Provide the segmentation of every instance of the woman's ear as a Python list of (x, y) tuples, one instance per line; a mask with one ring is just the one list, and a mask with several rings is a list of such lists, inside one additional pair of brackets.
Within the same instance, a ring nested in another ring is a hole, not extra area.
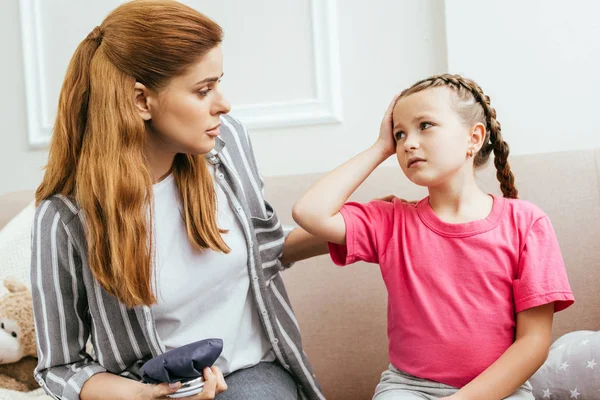
[(470, 144), (472, 149), (477, 153), (483, 146), (486, 132), (486, 128), (484, 124), (478, 121), (472, 128), (470, 134)]
[(149, 99), (150, 92), (143, 83), (136, 82), (134, 88), (134, 102), (136, 109), (143, 120), (148, 121), (152, 119), (150, 108)]

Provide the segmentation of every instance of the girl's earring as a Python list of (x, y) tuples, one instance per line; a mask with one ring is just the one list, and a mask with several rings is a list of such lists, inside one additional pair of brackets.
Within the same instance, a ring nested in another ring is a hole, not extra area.
[(469, 148), (467, 155), (470, 157), (473, 157), (474, 156), (474, 152), (472, 148)]

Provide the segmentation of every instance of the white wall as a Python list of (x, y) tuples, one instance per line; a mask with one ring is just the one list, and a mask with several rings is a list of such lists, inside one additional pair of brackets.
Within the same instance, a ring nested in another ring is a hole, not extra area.
[(31, 151), (28, 147), (23, 66), (23, 61), (21, 49), (21, 36), (19, 18), (18, 0), (0, 2), (0, 54), (2, 58), (0, 62), (0, 75), (2, 91), (0, 98), (0, 122), (2, 127), (0, 131), (0, 195), (10, 191), (35, 188), (42, 176), (41, 168), (45, 164), (46, 156), (46, 151)]
[[(336, 13), (340, 83), (343, 122), (339, 123), (251, 130), (255, 149), (264, 176), (328, 171), (375, 140), (381, 116), (393, 94), (420, 78), (447, 70), (462, 73), (477, 80), (491, 97), (507, 140), (516, 154), (600, 147), (599, 123), (600, 113), (595, 112), (600, 84), (596, 71), (600, 70), (600, 29), (598, 25), (600, 3), (583, 0), (560, 1), (474, 0), (337, 0)], [(217, 2), (188, 1), (191, 5), (202, 4), (202, 9), (225, 28), (225, 87), (234, 108), (256, 103), (283, 102), (309, 98), (315, 95), (312, 38), (309, 0), (224, 0)], [(0, 194), (15, 190), (36, 188), (41, 178), (47, 152), (31, 150), (27, 142), (27, 120), (19, 6), (16, 0), (0, 2), (0, 32), (3, 60), (0, 65), (4, 93), (0, 98), (0, 116), (4, 128), (0, 132)], [(102, 17), (102, 10), (111, 8), (118, 0), (105, 1), (100, 5), (81, 4), (74, 9), (75, 0), (47, 0), (42, 3), (47, 11), (42, 16), (44, 38), (51, 48), (44, 48), (48, 84), (44, 100), (52, 109), (71, 50)]]
[(600, 17), (600, 2), (585, 0), (497, 0), (491, 1), (469, 0), (446, 0), (448, 55), (449, 72), (466, 74), (476, 80), (490, 97), (498, 115), (504, 137), (511, 147), (512, 154), (526, 154), (600, 147)]

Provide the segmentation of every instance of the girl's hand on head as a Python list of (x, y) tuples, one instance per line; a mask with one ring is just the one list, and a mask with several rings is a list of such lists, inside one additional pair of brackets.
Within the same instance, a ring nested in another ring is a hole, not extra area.
[(392, 116), (394, 107), (400, 94), (396, 94), (393, 98), (386, 111), (381, 124), (380, 133), (375, 146), (379, 146), (382, 151), (385, 155), (390, 156), (396, 153), (396, 143), (393, 136), (393, 120)]

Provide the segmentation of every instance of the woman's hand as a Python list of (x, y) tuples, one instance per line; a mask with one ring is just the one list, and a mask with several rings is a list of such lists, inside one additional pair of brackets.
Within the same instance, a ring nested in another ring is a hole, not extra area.
[(386, 111), (381, 124), (380, 133), (376, 143), (376, 147), (377, 145), (385, 155), (390, 156), (396, 153), (396, 142), (393, 136), (393, 110), (400, 94), (396, 94), (393, 98)]
[[(223, 376), (223, 375), (219, 368), (214, 366), (210, 368), (205, 368), (203, 374), (205, 381), (202, 392), (195, 395), (183, 398), (183, 399), (194, 400), (211, 400), (215, 398), (215, 396), (228, 389)], [(159, 400), (157, 399), (164, 400), (169, 399), (167, 395), (175, 392), (181, 387), (181, 383), (172, 384), (164, 383), (153, 385), (146, 385), (142, 394), (139, 398), (141, 400)]]
[(391, 202), (395, 199), (399, 200), (400, 202), (408, 204), (415, 205), (419, 202), (415, 200), (408, 200), (401, 198), (398, 197), (394, 195), (388, 195), (380, 198), (376, 198), (373, 200), (378, 200), (387, 202)]

